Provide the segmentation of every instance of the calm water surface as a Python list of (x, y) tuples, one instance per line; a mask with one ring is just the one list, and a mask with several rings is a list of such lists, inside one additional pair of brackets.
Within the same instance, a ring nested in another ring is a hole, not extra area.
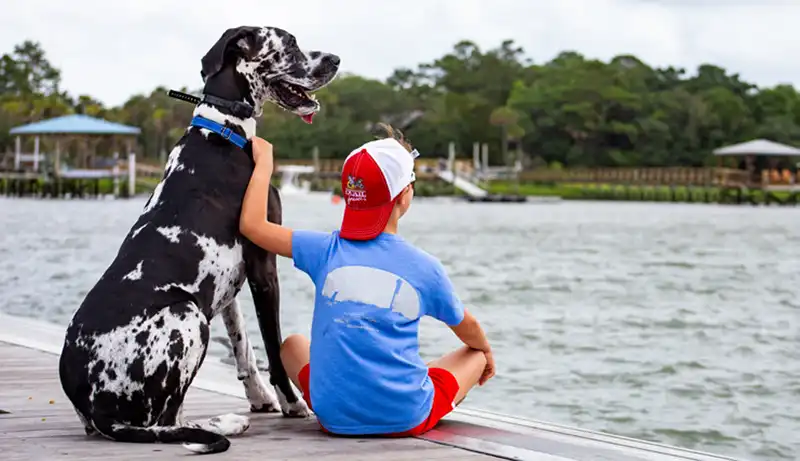
[[(442, 259), (465, 303), (482, 322), (496, 351), (498, 374), (488, 385), (473, 392), (464, 405), (630, 436), (755, 460), (794, 460), (800, 458), (800, 232), (800, 209), (609, 203), (515, 204), (464, 204), (438, 200), (417, 200), (400, 230), (406, 238)], [(0, 200), (0, 310), (65, 325), (80, 302), (105, 269), (144, 204), (143, 198), (126, 201), (64, 201)], [(310, 333), (312, 282), (285, 260), (280, 262), (282, 291), (282, 325), (284, 333)], [(285, 222), (292, 227), (334, 230), (341, 215), (341, 206), (292, 198), (285, 200)], [(427, 318), (421, 324), (423, 358), (430, 359), (460, 345), (447, 327)], [(218, 319), (211, 330), (216, 340), (209, 351), (220, 358), (229, 355), (223, 327)], [(239, 294), (253, 335), (258, 335), (250, 294)]]

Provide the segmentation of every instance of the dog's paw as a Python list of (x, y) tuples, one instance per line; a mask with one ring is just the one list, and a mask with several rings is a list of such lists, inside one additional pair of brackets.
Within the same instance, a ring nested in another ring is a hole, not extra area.
[(268, 391), (266, 387), (260, 387), (262, 388), (251, 389), (246, 392), (250, 406), (250, 411), (256, 413), (272, 413), (281, 411), (281, 406), (277, 398)]
[(276, 413), (281, 412), (280, 406), (275, 402), (269, 402), (261, 404), (255, 404), (251, 403), (250, 408), (250, 412), (255, 413)]
[(251, 374), (249, 378), (243, 380), (246, 397), (250, 405), (250, 411), (256, 413), (271, 413), (280, 411), (280, 404), (276, 395), (265, 384), (257, 372), (255, 374)]
[(297, 399), (294, 403), (290, 403), (284, 394), (281, 391), (279, 386), (275, 386), (277, 396), (283, 416), (297, 418), (304, 418), (310, 416), (311, 413), (304, 399)]
[(282, 406), (281, 411), (284, 417), (297, 418), (304, 418), (309, 417), (311, 413), (305, 401), (300, 398), (297, 402), (291, 403), (286, 402), (285, 405)]
[(250, 419), (246, 416), (229, 413), (209, 419), (209, 425), (212, 430), (217, 433), (226, 436), (233, 436), (243, 434), (250, 426)]

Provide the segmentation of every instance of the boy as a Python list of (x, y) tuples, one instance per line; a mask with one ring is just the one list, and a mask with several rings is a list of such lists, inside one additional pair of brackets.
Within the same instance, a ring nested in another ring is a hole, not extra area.
[[(475, 384), (482, 385), (495, 374), (491, 349), (479, 323), (461, 304), (440, 262), (397, 236), (398, 221), (409, 209), (413, 196), (415, 150), (387, 125), (387, 138), (371, 141), (354, 150), (344, 162), (341, 182), (346, 206), (340, 230), (332, 233), (292, 230), (267, 221), (265, 214), (273, 163), (272, 146), (261, 138), (252, 138), (255, 168), (244, 199), (240, 223), (241, 233), (254, 243), (275, 254), (292, 258), (296, 267), (310, 276), (316, 287), (310, 344), (302, 335), (292, 335), (284, 341), (280, 356), (287, 372), (325, 431), (341, 435), (372, 435), (405, 436), (419, 435), (433, 428), (439, 420), (460, 403)], [(447, 324), (466, 346), (426, 365), (419, 356), (418, 327), (421, 315), (429, 315)]]

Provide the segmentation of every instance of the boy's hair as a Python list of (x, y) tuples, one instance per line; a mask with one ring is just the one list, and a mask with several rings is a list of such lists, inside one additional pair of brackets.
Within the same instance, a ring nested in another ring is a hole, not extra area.
[(401, 130), (393, 127), (389, 124), (381, 122), (377, 126), (380, 133), (376, 138), (379, 139), (392, 138), (396, 140), (410, 153), (413, 151), (413, 147), (410, 143), (405, 137)]

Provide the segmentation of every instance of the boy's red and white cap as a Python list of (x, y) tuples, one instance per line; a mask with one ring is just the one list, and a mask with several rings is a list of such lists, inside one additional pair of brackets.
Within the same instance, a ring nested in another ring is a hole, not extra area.
[(402, 190), (415, 180), (414, 167), (414, 159), (420, 154), (415, 150), (409, 153), (397, 139), (387, 138), (369, 142), (352, 151), (344, 162), (341, 178), (345, 207), (340, 236), (352, 240), (368, 240), (376, 237), (385, 229), (392, 212), (396, 199)]

